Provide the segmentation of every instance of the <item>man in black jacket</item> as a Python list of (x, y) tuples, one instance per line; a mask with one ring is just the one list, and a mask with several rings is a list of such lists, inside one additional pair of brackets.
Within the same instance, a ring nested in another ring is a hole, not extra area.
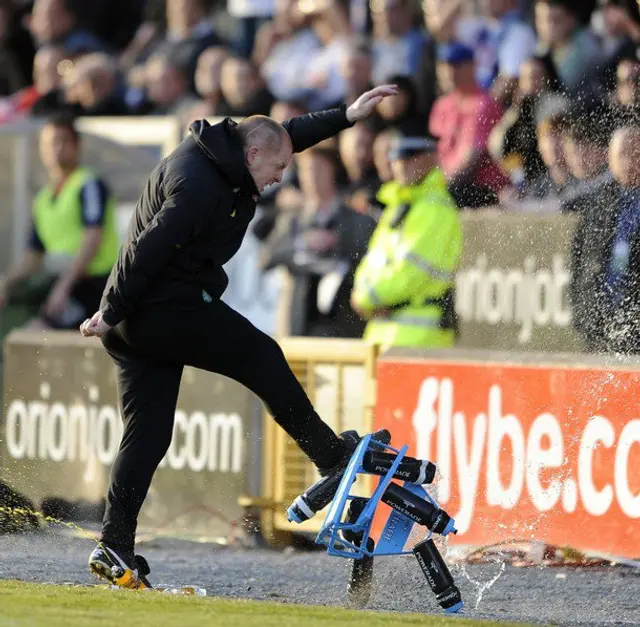
[(371, 114), (382, 99), (395, 93), (395, 86), (381, 86), (365, 93), (350, 106), (294, 118), (281, 125), (267, 117), (253, 116), (237, 124), (228, 118), (212, 127), (204, 120), (191, 125), (191, 134), (154, 170), (138, 203), (125, 242), (105, 289), (100, 310), (80, 327), (84, 336), (97, 335), (116, 364), (124, 433), (111, 478), (101, 540), (89, 559), (90, 570), (122, 586), (147, 587), (148, 566), (134, 555), (137, 518), (155, 470), (169, 448), (183, 365), (215, 372), (239, 381), (261, 398), (278, 423), (325, 475), (341, 465), (349, 453), (347, 444), (321, 420), (288, 365), (277, 343), (220, 300), (228, 281), (222, 266), (237, 252), (255, 212), (257, 200), (266, 186), (279, 181), (292, 155), (330, 137)]

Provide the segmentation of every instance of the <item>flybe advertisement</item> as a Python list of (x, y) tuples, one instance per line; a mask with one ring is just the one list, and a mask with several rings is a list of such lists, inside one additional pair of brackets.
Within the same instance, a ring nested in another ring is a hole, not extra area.
[(375, 428), (389, 428), (396, 443), (409, 443), (414, 456), (433, 461), (438, 469), (435, 492), (442, 507), (455, 518), (459, 532), (454, 542), (482, 545), (509, 539), (532, 539), (629, 558), (637, 558), (640, 541), (640, 365), (635, 369), (558, 365), (535, 366), (481, 361), (431, 360), (426, 356), (422, 359), (383, 358), (378, 365), (378, 398)]

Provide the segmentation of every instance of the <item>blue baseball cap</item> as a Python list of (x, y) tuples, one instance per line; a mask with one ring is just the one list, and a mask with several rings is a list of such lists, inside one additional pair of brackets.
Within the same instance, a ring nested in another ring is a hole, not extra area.
[(444, 44), (438, 47), (437, 57), (440, 61), (451, 64), (458, 64), (475, 60), (474, 59), (474, 53), (473, 49), (461, 43), (453, 42), (454, 43)]
[(412, 136), (403, 136), (394, 138), (391, 143), (388, 153), (388, 157), (391, 161), (406, 159), (421, 153), (433, 153), (437, 151), (438, 144), (436, 138), (429, 135), (420, 137)]

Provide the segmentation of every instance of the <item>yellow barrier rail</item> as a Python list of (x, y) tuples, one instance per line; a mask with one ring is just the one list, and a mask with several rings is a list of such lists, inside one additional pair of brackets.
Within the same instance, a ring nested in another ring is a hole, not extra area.
[[(312, 338), (285, 338), (280, 343), (292, 370), (306, 391), (321, 417), (338, 433), (353, 428), (362, 434), (371, 431), (375, 401), (375, 378), (376, 348), (359, 340)], [(262, 492), (260, 498), (243, 497), (239, 500), (242, 506), (259, 508), (262, 532), (266, 539), (276, 543), (289, 542), (291, 532), (316, 534), (323, 519), (323, 513), (300, 525), (287, 522), (286, 508), (304, 489), (319, 478), (316, 469), (296, 445), (265, 411), (263, 434), (263, 469)], [(364, 481), (360, 489), (369, 488)]]

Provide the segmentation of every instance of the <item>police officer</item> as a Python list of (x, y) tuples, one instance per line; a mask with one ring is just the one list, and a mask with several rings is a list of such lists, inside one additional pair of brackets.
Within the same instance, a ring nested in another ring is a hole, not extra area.
[[(75, 328), (98, 307), (109, 274), (117, 259), (119, 244), (116, 225), (115, 204), (105, 183), (90, 169), (80, 165), (80, 138), (72, 119), (64, 115), (56, 115), (44, 124), (40, 134), (40, 153), (50, 181), (37, 195), (33, 203), (32, 228), (26, 252), (19, 264), (10, 269), (4, 281), (0, 280), (0, 310), (6, 305), (20, 300), (19, 292), (26, 280), (43, 271), (53, 277), (53, 285), (38, 317), (27, 326), (32, 329), (54, 328), (63, 329)], [(28, 297), (27, 290), (22, 289), (24, 299)]]
[(454, 344), (456, 333), (453, 305), (454, 274), (461, 254), (461, 228), (457, 206), (447, 189), (446, 178), (437, 165), (437, 143), (433, 137), (397, 137), (391, 144), (390, 157), (394, 180), (382, 186), (377, 198), (385, 207), (364, 258), (357, 267), (351, 305), (368, 321), (364, 337), (365, 341), (385, 347), (396, 346), (447, 347)]
[(101, 541), (89, 558), (90, 570), (118, 584), (132, 581), (134, 586), (147, 587), (146, 566), (134, 555), (137, 518), (154, 473), (169, 447), (183, 366), (187, 365), (222, 374), (242, 383), (263, 400), (271, 414), (324, 474), (341, 467), (348, 455), (345, 443), (319, 418), (276, 342), (219, 299), (228, 284), (223, 266), (237, 252), (254, 214), (259, 196), (267, 185), (280, 181), (292, 155), (330, 137), (369, 115), (383, 98), (396, 92), (395, 86), (381, 86), (365, 93), (350, 106), (293, 118), (282, 125), (265, 116), (251, 116), (238, 124), (228, 118), (211, 127), (205, 120), (192, 123), (189, 136), (154, 170), (136, 207), (124, 246), (105, 290), (100, 310), (80, 327), (83, 334), (100, 336), (105, 348), (116, 364), (124, 434), (111, 476)]

